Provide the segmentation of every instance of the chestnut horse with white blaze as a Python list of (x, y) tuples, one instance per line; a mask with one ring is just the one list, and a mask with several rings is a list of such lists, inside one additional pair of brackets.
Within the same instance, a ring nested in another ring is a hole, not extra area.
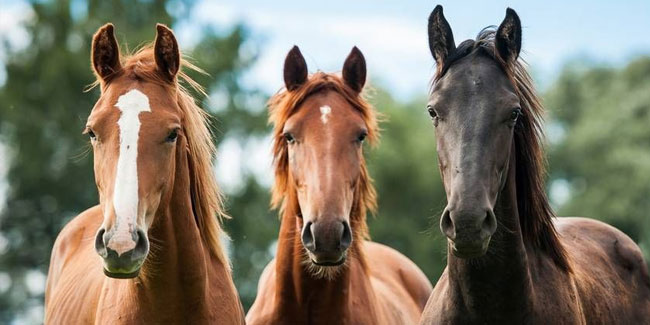
[(91, 60), (101, 91), (101, 96), (88, 117), (85, 132), (90, 138), (94, 155), (94, 172), (101, 203), (76, 217), (66, 225), (59, 235), (53, 248), (45, 296), (45, 324), (244, 324), (244, 313), (232, 280), (229, 261), (220, 243), (222, 232), (218, 218), (224, 216), (221, 197), (212, 172), (212, 161), (215, 150), (207, 124), (207, 116), (179, 83), (180, 78), (200, 91), (199, 86), (181, 71), (182, 66), (193, 67), (182, 60), (176, 40), (171, 30), (158, 24), (155, 43), (122, 60), (111, 23), (98, 30), (93, 39)]
[(274, 125), (274, 143), (275, 181), (273, 189), (273, 207), (281, 206), (281, 224), (276, 258), (267, 265), (260, 279), (257, 297), (247, 316), (248, 324), (414, 324), (419, 318), (432, 288), (430, 282), (414, 263), (393, 249), (367, 240), (366, 211), (376, 207), (375, 192), (366, 168), (362, 151), (364, 139), (374, 143), (379, 136), (375, 110), (360, 96), (366, 77), (365, 58), (355, 46), (345, 62), (341, 77), (320, 72), (309, 77), (306, 63), (298, 48), (294, 47), (286, 57), (284, 68), (285, 89), (270, 99), (270, 120)]
[(650, 280), (647, 267), (640, 249), (631, 239), (620, 231), (602, 222), (584, 218), (556, 218), (545, 194), (542, 121), (543, 108), (535, 92), (531, 79), (519, 57), (521, 46), (521, 26), (519, 16), (511, 9), (507, 9), (505, 18), (498, 29), (484, 29), (475, 40), (466, 40), (456, 47), (451, 29), (443, 15), (442, 6), (436, 6), (429, 19), (429, 46), (437, 65), (428, 107), (435, 128), (440, 172), (448, 202), (440, 221), (440, 229), (448, 239), (448, 265), (435, 287), (423, 315), (421, 324), (650, 324)]

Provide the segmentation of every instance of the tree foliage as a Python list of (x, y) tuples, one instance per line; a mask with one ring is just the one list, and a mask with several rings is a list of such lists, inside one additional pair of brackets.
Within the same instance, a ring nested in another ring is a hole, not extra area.
[(551, 128), (556, 134), (550, 157), (551, 176), (552, 182), (561, 181), (568, 185), (568, 199), (559, 206), (560, 215), (579, 215), (600, 219), (622, 230), (644, 246), (647, 258), (650, 248), (650, 57), (640, 57), (621, 68), (572, 64), (567, 67), (548, 92), (545, 98), (552, 117)]
[(433, 125), (425, 107), (426, 101), (424, 97), (405, 103), (396, 102), (386, 91), (378, 89), (370, 100), (386, 120), (380, 124), (382, 131), (379, 145), (374, 149), (367, 152), (370, 174), (374, 178), (378, 196), (378, 212), (376, 218), (368, 218), (372, 239), (392, 247), (405, 254), (415, 262), (435, 284), (446, 264), (446, 241), (438, 227), (439, 217), (446, 204), (446, 197), (440, 179), (436, 154), (436, 144)]

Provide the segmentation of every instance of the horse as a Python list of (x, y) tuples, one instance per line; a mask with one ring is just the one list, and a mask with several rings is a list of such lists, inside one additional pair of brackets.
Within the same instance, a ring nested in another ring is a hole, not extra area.
[(204, 324), (209, 323), (244, 324), (244, 312), (232, 279), (229, 260), (219, 239), (223, 234), (219, 221), (226, 215), (222, 207), (222, 199), (212, 171), (212, 161), (215, 151), (208, 125), (208, 115), (198, 107), (189, 91), (178, 82), (183, 81), (198, 90), (202, 89), (180, 69), (185, 67), (201, 70), (182, 59), (175, 36), (169, 28), (158, 23), (155, 42), (122, 60), (113, 25), (109, 23), (100, 28), (93, 37), (91, 61), (101, 92), (99, 99), (89, 115), (84, 132), (90, 139), (94, 156), (94, 172), (100, 203), (72, 219), (58, 235), (52, 251), (45, 296), (45, 324), (150, 324), (177, 323)]
[(420, 269), (405, 256), (388, 247), (368, 240), (366, 212), (376, 210), (376, 193), (364, 161), (363, 146), (364, 141), (375, 143), (379, 138), (378, 115), (361, 94), (366, 78), (366, 61), (360, 50), (354, 47), (345, 61), (341, 76), (320, 72), (308, 76), (307, 65), (298, 47), (294, 46), (287, 55), (284, 65), (284, 88), (269, 100), (270, 121), (273, 125), (273, 147), (275, 179), (272, 191), (272, 207), (280, 209), (281, 223), (276, 256), (265, 268), (259, 281), (257, 298), (246, 316), (248, 324), (413, 324), (418, 320), (433, 287)]
[(521, 47), (521, 22), (515, 11), (508, 7), (505, 18), (498, 28), (487, 28), (480, 32), (476, 40), (466, 40), (456, 47), (451, 29), (443, 14), (443, 8), (438, 5), (430, 15), (428, 26), (429, 46), (437, 66), (427, 107), (435, 128), (439, 167), (448, 201), (440, 220), (440, 229), (447, 238), (448, 264), (430, 296), (420, 324), (647, 324), (650, 320), (650, 279), (640, 248), (624, 233), (604, 223), (586, 218), (556, 218), (545, 193), (543, 145), (543, 107), (535, 91), (524, 62), (518, 58)]

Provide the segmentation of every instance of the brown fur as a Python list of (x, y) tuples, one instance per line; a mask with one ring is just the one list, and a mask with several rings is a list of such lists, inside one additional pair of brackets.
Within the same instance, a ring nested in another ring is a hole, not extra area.
[[(202, 86), (197, 83), (182, 70), (178, 70), (177, 78), (170, 83), (166, 76), (156, 69), (154, 62), (154, 47), (151, 43), (129, 56), (125, 56), (122, 64), (124, 68), (111, 76), (111, 80), (125, 75), (135, 79), (153, 83), (162, 87), (167, 91), (177, 94), (177, 104), (187, 124), (184, 127), (184, 131), (187, 135), (189, 160), (190, 169), (193, 174), (191, 195), (197, 220), (203, 239), (217, 257), (223, 261), (228, 261), (219, 238), (222, 233), (220, 222), (223, 218), (229, 218), (223, 208), (223, 199), (212, 170), (216, 150), (209, 127), (210, 117), (207, 112), (200, 108), (188, 90), (182, 83), (186, 84), (192, 89), (203, 95), (206, 95)], [(201, 73), (204, 71), (187, 60), (182, 60), (179, 65), (183, 68)], [(107, 84), (106, 80), (98, 78), (93, 85), (100, 85), (103, 91)]]
[(318, 110), (316, 103), (335, 102), (342, 108), (351, 110), (360, 116), (368, 131), (367, 139), (375, 144), (379, 136), (377, 114), (355, 89), (349, 87), (339, 76), (317, 72), (298, 88), (290, 91), (281, 91), (269, 100), (270, 120), (274, 125), (274, 141), (275, 183), (273, 189), (272, 207), (281, 207), (281, 226), (276, 259), (267, 266), (260, 280), (257, 299), (247, 315), (247, 322), (251, 324), (383, 324), (413, 323), (417, 320), (431, 287), (425, 276), (410, 260), (388, 247), (367, 241), (366, 211), (376, 210), (376, 195), (362, 157), (360, 161), (361, 169), (354, 193), (350, 219), (354, 239), (345, 264), (331, 269), (336, 271), (329, 276), (314, 274), (299, 235), (302, 227), (301, 209), (298, 203), (296, 183), (290, 172), (287, 142), (284, 137), (284, 127), (288, 119), (299, 111), (311, 118), (320, 114), (307, 115), (306, 110)]
[[(154, 59), (154, 49), (161, 49), (157, 46), (147, 46), (116, 64), (109, 55), (107, 60), (92, 58), (102, 94), (89, 118), (102, 141), (101, 147), (95, 146), (95, 172), (100, 194), (100, 204), (82, 213), (65, 226), (59, 235), (53, 249), (45, 297), (45, 322), (53, 324), (117, 324), (188, 323), (199, 324), (226, 323), (230, 324), (243, 323), (243, 310), (232, 280), (229, 262), (219, 239), (224, 234), (220, 226), (220, 218), (225, 216), (222, 206), (222, 199), (212, 171), (215, 149), (207, 123), (208, 115), (197, 106), (189, 92), (179, 84), (179, 79), (200, 91), (199, 86), (181, 71), (170, 80), (169, 70), (160, 72), (160, 63)], [(169, 177), (164, 189), (148, 234), (151, 241), (151, 249), (138, 276), (131, 279), (113, 279), (102, 274), (102, 261), (93, 248), (96, 233), (104, 218), (105, 203), (114, 174), (111, 168), (103, 168), (115, 163), (117, 152), (116, 122), (120, 113), (113, 105), (118, 97), (131, 89), (138, 89), (149, 97), (152, 111), (141, 117), (140, 142), (138, 164), (142, 164), (139, 177), (141, 201), (151, 201), (149, 193), (143, 193), (156, 178)], [(166, 137), (165, 122), (179, 120), (181, 127), (176, 143), (164, 148), (171, 148), (171, 163), (150, 157), (166, 157), (157, 146)], [(173, 33), (160, 24), (157, 31), (168, 41), (173, 39)], [(95, 38), (102, 39), (108, 28), (112, 32), (112, 25), (107, 25), (98, 31)], [(180, 67), (197, 69), (186, 61), (180, 61)], [(108, 76), (99, 72), (118, 66)], [(156, 174), (172, 165), (168, 175)], [(103, 159), (99, 166), (97, 159)]]
[[(294, 191), (289, 180), (287, 148), (287, 144), (283, 137), (283, 129), (286, 121), (300, 106), (304, 100), (312, 94), (326, 90), (332, 90), (343, 96), (352, 106), (360, 112), (368, 128), (368, 140), (371, 145), (375, 145), (379, 139), (378, 117), (376, 112), (364, 98), (344, 84), (340, 78), (323, 72), (317, 72), (309, 78), (303, 86), (295, 91), (281, 91), (269, 100), (269, 122), (274, 125), (273, 134), (274, 143), (273, 148), (275, 172), (275, 179), (272, 194), (272, 200), (271, 204), (273, 208), (280, 208), (281, 213), (292, 203), (288, 201), (293, 198), (287, 194)], [(359, 192), (359, 209), (358, 216), (361, 227), (361, 234), (366, 237), (365, 219), (366, 211), (375, 212), (377, 207), (376, 198), (376, 193), (364, 163)]]

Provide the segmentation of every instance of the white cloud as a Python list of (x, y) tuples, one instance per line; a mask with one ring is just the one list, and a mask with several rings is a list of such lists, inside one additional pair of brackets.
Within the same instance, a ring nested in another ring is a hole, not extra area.
[(306, 58), (310, 71), (339, 71), (352, 46), (358, 46), (364, 54), (368, 63), (369, 77), (376, 77), (401, 94), (411, 95), (425, 90), (432, 70), (433, 63), (427, 47), (422, 45), (426, 38), (426, 29), (403, 18), (375, 14), (366, 16), (342, 15), (333, 16), (311, 13), (273, 12), (248, 8), (246, 13), (228, 10), (236, 19), (226, 19), (230, 21), (244, 21), (249, 24), (254, 32), (261, 33), (264, 41), (259, 59), (245, 77), (246, 84), (252, 87), (258, 87), (271, 94), (282, 87), (282, 65), (286, 54), (293, 45), (298, 45)]

